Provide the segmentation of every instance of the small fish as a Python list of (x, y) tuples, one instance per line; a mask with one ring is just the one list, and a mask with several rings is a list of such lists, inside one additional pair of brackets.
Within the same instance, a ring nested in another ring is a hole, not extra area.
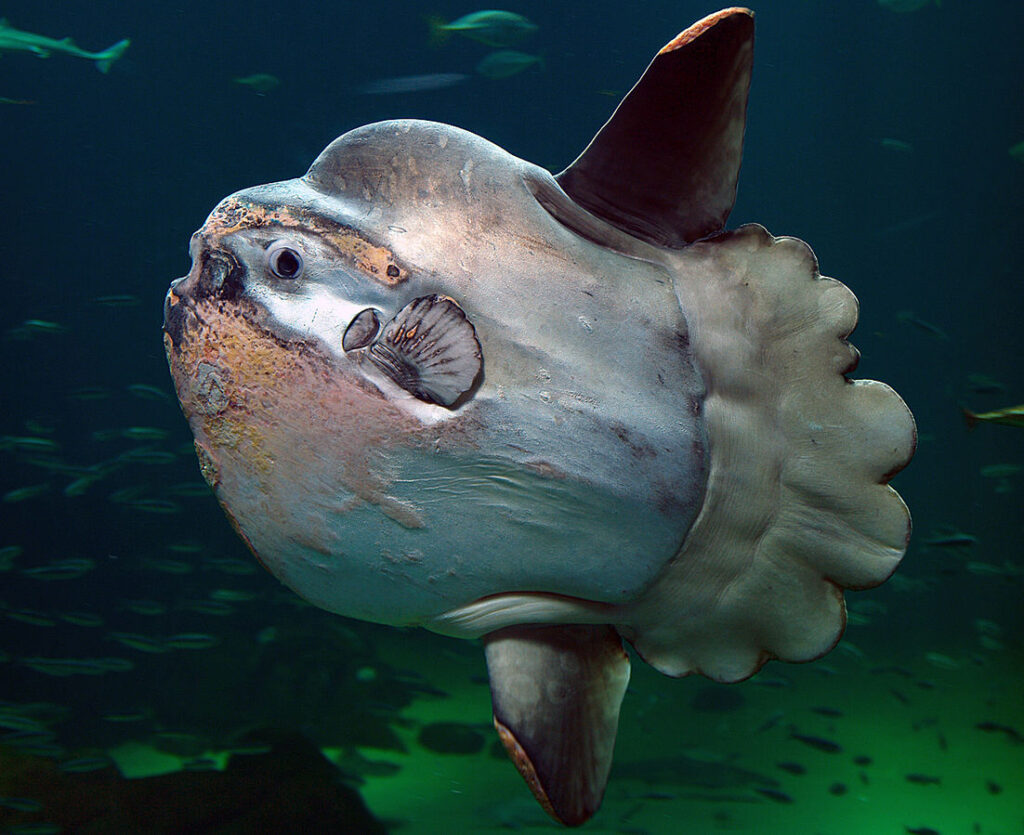
[(838, 718), (844, 716), (843, 711), (829, 706), (814, 706), (810, 708), (811, 711), (820, 715), (832, 718)]
[(166, 439), (169, 433), (167, 430), (158, 427), (140, 426), (133, 426), (121, 430), (121, 436), (129, 440), (144, 441), (158, 441)]
[(1002, 633), (1002, 627), (998, 625), (995, 621), (991, 621), (986, 618), (975, 618), (974, 625), (974, 631), (981, 635), (990, 635), (994, 638), (999, 637)]
[(175, 514), (181, 512), (182, 509), (180, 505), (173, 501), (168, 499), (148, 498), (144, 499), (138, 499), (128, 502), (129, 506), (140, 511), (153, 514)]
[(971, 534), (954, 530), (948, 530), (945, 532), (937, 532), (931, 535), (928, 539), (924, 540), (924, 544), (931, 547), (952, 548), (961, 548), (976, 545), (978, 541), (977, 537)]
[(502, 10), (483, 10), (467, 14), (449, 23), (437, 18), (428, 18), (432, 43), (437, 44), (443, 43), (454, 32), (492, 47), (499, 48), (511, 46), (536, 31), (538, 27), (522, 15)]
[(957, 661), (942, 653), (934, 651), (925, 653), (925, 660), (930, 664), (940, 669), (949, 670), (954, 670), (959, 669), (960, 665)]
[(171, 397), (162, 387), (141, 383), (136, 383), (127, 386), (127, 391), (134, 396), (144, 400), (157, 401), (170, 401)]
[(1009, 156), (1019, 162), (1024, 163), (1024, 140), (1010, 147), (1008, 150)]
[(175, 575), (180, 575), (191, 573), (194, 568), (192, 564), (184, 561), (165, 558), (148, 557), (144, 557), (141, 561), (143, 568), (163, 573)]
[(134, 669), (134, 664), (127, 659), (115, 658), (69, 658), (29, 657), (21, 659), (21, 663), (37, 672), (56, 677), (65, 677), (75, 675), (101, 675), (108, 672), (119, 671), (126, 671)]
[(792, 796), (780, 790), (766, 787), (756, 786), (753, 788), (756, 792), (769, 799), (779, 803), (790, 804), (794, 802)]
[(72, 390), (68, 395), (69, 398), (76, 400), (85, 402), (102, 400), (108, 398), (110, 394), (110, 390), (102, 386), (84, 386)]
[(989, 721), (986, 721), (975, 724), (975, 728), (982, 731), (992, 733), (1003, 733), (1008, 739), (1016, 744), (1024, 744), (1024, 736), (1013, 727), (1008, 725)]
[(886, 137), (879, 140), (879, 144), (884, 150), (900, 153), (909, 153), (913, 151), (913, 144), (899, 139)]
[(138, 722), (143, 721), (149, 718), (150, 714), (145, 711), (134, 711), (136, 712), (116, 713), (103, 714), (102, 718), (104, 721), (121, 724)]
[(476, 72), (485, 77), (494, 80), (509, 78), (535, 66), (543, 67), (543, 59), (539, 56), (512, 50), (500, 50), (485, 56), (476, 66)]
[(65, 760), (58, 764), (58, 769), (65, 773), (87, 773), (101, 770), (113, 767), (114, 764), (110, 757), (105, 755), (94, 755), (77, 757)]
[(61, 620), (74, 625), (88, 627), (94, 627), (101, 626), (104, 622), (103, 618), (97, 614), (85, 612), (72, 612), (59, 613), (58, 616)]
[(60, 445), (55, 441), (51, 439), (32, 436), (1, 436), (0, 441), (0, 450), (12, 449), (23, 452), (40, 453), (54, 453), (60, 451)]
[(135, 633), (111, 632), (106, 636), (110, 639), (130, 648), (149, 653), (162, 653), (167, 652), (169, 648), (158, 638)]
[(63, 488), (63, 494), (68, 497), (77, 497), (85, 494), (93, 484), (100, 480), (101, 476), (97, 475), (88, 475), (79, 477), (68, 484)]
[(233, 78), (233, 82), (238, 85), (248, 88), (257, 94), (263, 96), (277, 89), (281, 86), (281, 80), (277, 77), (268, 73), (257, 73), (246, 76)]
[(229, 603), (215, 600), (184, 600), (177, 605), (181, 610), (190, 610), (202, 614), (214, 616), (228, 616), (236, 613), (236, 608)]
[(167, 607), (164, 603), (157, 601), (142, 599), (128, 599), (121, 602), (122, 607), (128, 611), (145, 616), (158, 616), (167, 613)]
[(1021, 472), (1022, 468), (1020, 465), (1004, 463), (1005, 464), (997, 464), (987, 465), (981, 468), (980, 473), (983, 477), (1000, 479), (1014, 476)]
[(924, 826), (918, 827), (913, 827), (905, 826), (905, 832), (911, 835), (942, 835), (939, 831), (933, 828)]
[(32, 105), (37, 103), (36, 101), (32, 100), (17, 99), (4, 96), (0, 96), (0, 104), (19, 105)]
[(901, 704), (908, 705), (910, 704), (910, 698), (905, 694), (901, 691), (894, 688), (889, 688), (889, 693), (901, 703)]
[(164, 646), (174, 649), (204, 649), (216, 646), (220, 643), (220, 639), (216, 636), (204, 633), (183, 633), (167, 637), (163, 642)]
[(846, 794), (848, 790), (847, 784), (838, 781), (831, 784), (828, 789), (829, 793), (835, 796), (841, 796)]
[(177, 460), (175, 453), (165, 450), (161, 450), (151, 447), (140, 447), (121, 453), (118, 457), (118, 461), (133, 463), (139, 463), (149, 465), (167, 465), (175, 463)]
[(355, 92), (365, 95), (377, 95), (411, 93), (438, 90), (454, 86), (466, 80), (470, 76), (460, 73), (432, 73), (379, 79), (367, 82), (355, 88)]
[(13, 489), (3, 494), (2, 501), (5, 503), (17, 503), (30, 500), (38, 497), (49, 491), (52, 486), (48, 483), (35, 484)]
[(842, 751), (842, 746), (837, 742), (816, 736), (798, 733), (795, 728), (791, 727), (790, 734), (790, 738), (794, 739), (814, 749), (827, 753), (837, 753)]
[(786, 762), (780, 762), (776, 763), (777, 767), (793, 775), (802, 775), (806, 773), (806, 767), (798, 763), (788, 761)]
[(25, 608), (21, 609), (4, 609), (4, 615), (8, 618), (23, 623), (36, 626), (47, 627), (51, 627), (56, 625), (56, 621), (51, 617), (41, 612)]
[(965, 564), (965, 569), (970, 573), (977, 575), (1005, 576), (1007, 572), (1005, 568), (990, 563), (979, 561), (971, 561)]
[(1020, 427), (1024, 427), (1024, 404), (981, 413), (973, 412), (965, 408), (962, 412), (969, 428), (973, 428), (979, 423), (989, 423)]
[(995, 795), (1002, 793), (1003, 790), (1000, 784), (992, 780), (986, 780), (986, 788), (989, 793)]
[(42, 805), (39, 801), (28, 798), (9, 796), (0, 796), (0, 807), (22, 812), (35, 812), (42, 809)]
[(41, 58), (48, 58), (52, 52), (93, 60), (100, 71), (106, 74), (112, 65), (124, 54), (130, 44), (129, 38), (121, 40), (105, 50), (98, 52), (91, 52), (81, 49), (68, 37), (56, 39), (16, 29), (10, 26), (5, 19), (0, 19), (0, 53), (12, 51), (30, 52)]
[(38, 319), (28, 319), (22, 322), (21, 328), (31, 332), (53, 334), (65, 332), (64, 326), (59, 323), (51, 321)]
[(52, 562), (44, 565), (20, 570), (20, 574), (37, 580), (46, 581), (76, 579), (93, 570), (96, 564), (94, 560), (86, 558), (70, 558)]
[(917, 785), (941, 785), (941, 778), (936, 776), (917, 773), (905, 774), (905, 780)]
[(120, 308), (138, 306), (141, 302), (138, 296), (127, 294), (113, 294), (94, 297), (93, 302), (102, 306)]
[(854, 757), (853, 761), (856, 765), (864, 767), (872, 764), (873, 760), (870, 756), (866, 755), (859, 755)]
[(13, 712), (7, 712), (0, 709), (0, 728), (4, 728), (11, 731), (18, 731), (45, 734), (49, 733), (47, 727), (35, 719)]
[(234, 589), (215, 589), (210, 594), (210, 599), (221, 602), (247, 602), (257, 600), (263, 597), (261, 593), (244, 590)]
[(948, 341), (948, 335), (943, 329), (936, 325), (919, 317), (913, 311), (905, 310), (897, 313), (895, 318), (902, 323), (911, 325), (939, 340)]

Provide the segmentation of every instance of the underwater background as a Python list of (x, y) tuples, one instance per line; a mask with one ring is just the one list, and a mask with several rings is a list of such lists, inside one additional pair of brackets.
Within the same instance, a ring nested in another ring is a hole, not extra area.
[[(188, 430), (173, 393), (161, 343), (162, 301), (170, 280), (188, 271), (188, 238), (222, 197), (242, 187), (300, 176), (329, 140), (368, 121), (412, 116), (456, 124), (556, 172), (574, 159), (663, 44), (716, 6), (693, 2), (543, 2), (520, 0), (506, 6), (538, 26), (512, 47), (526, 57), (481, 64), (495, 48), (455, 34), (438, 44), (427, 17), (450, 20), (478, 9), (450, 2), (171, 4), (21, 1), (0, 6), (11, 26), (99, 50), (128, 37), (132, 45), (105, 73), (78, 56), (5, 51), (0, 59), (3, 207), (0, 405), (0, 833), (350, 831), (556, 831), (496, 743), (481, 647), (425, 633), (353, 622), (312, 608), (264, 573), (237, 538), (199, 475)], [(960, 408), (982, 411), (1024, 404), (1021, 249), (1024, 244), (1024, 6), (1017, 0), (784, 0), (757, 6), (755, 60), (739, 193), (728, 227), (752, 221), (810, 242), (825, 274), (843, 280), (861, 300), (858, 376), (884, 380), (904, 397), (917, 419), (921, 439), (914, 462), (893, 481), (914, 514), (915, 535), (897, 575), (878, 589), (847, 594), (851, 625), (837, 650), (810, 665), (771, 663), (748, 682), (724, 687), (699, 677), (670, 680), (635, 659), (606, 800), (588, 830), (624, 833), (1024, 833), (1024, 502), (1024, 431), (987, 423), (968, 430)]]

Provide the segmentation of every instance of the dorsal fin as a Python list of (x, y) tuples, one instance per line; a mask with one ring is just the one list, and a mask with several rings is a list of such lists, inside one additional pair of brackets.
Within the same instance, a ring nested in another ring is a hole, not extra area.
[(726, 8), (694, 24), (664, 47), (581, 155), (556, 177), (563, 190), (585, 209), (640, 239), (663, 246), (679, 247), (722, 229), (734, 202), (740, 164), (753, 50), (753, 12), (743, 8)]

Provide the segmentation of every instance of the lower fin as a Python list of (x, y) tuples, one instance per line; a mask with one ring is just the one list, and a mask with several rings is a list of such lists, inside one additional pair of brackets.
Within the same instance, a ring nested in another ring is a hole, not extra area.
[(617, 632), (610, 626), (570, 625), (562, 626), (515, 626), (484, 636), (496, 729), (512, 760), (545, 810), (565, 825), (578, 826), (594, 815), (602, 800), (612, 760), (620, 706), (629, 680), (630, 662)]

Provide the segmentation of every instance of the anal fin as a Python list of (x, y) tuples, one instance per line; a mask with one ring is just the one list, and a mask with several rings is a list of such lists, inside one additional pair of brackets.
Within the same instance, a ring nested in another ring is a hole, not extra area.
[(593, 815), (601, 803), (612, 760), (620, 706), (629, 680), (630, 664), (617, 631), (610, 626), (570, 625), (562, 626), (514, 626), (484, 636), (495, 723), (505, 748), (542, 806), (556, 819), (570, 827), (582, 824)]

